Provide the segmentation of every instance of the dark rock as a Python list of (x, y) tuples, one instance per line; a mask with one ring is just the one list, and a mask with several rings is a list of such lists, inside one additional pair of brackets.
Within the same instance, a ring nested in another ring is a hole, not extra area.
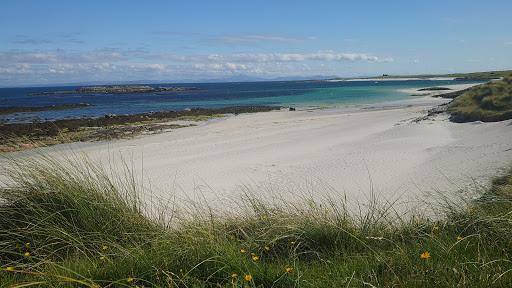
[(211, 116), (221, 114), (234, 114), (247, 113), (264, 112), (281, 109), (281, 106), (232, 106), (228, 107), (211, 109), (203, 108), (193, 108), (188, 111), (164, 111), (149, 113), (144, 113), (129, 115), (122, 115), (108, 114), (103, 117), (93, 118), (84, 118), (66, 119), (51, 121), (46, 121), (26, 123), (0, 123), (0, 144), (4, 143), (15, 137), (27, 137), (27, 139), (38, 139), (38, 137), (45, 137), (56, 133), (55, 126), (62, 130), (75, 130), (86, 127), (110, 127), (114, 125), (121, 125), (156, 120), (169, 120), (184, 116)]
[(417, 90), (420, 91), (438, 91), (447, 90), (451, 90), (450, 88), (444, 87), (429, 87), (427, 88), (422, 88)]
[(435, 97), (446, 98), (453, 99), (463, 94), (471, 89), (472, 88), (467, 88), (467, 89), (451, 92), (441, 94), (432, 96)]

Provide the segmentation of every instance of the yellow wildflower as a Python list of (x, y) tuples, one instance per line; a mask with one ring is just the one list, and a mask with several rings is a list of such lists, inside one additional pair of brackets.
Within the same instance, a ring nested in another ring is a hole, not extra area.
[(25, 252), (24, 255), (25, 257), (29, 257), (31, 255), (30, 252)]
[(256, 262), (257, 261), (259, 260), (259, 256), (255, 255), (252, 255), (252, 260)]
[(10, 266), (9, 266), (4, 269), (7, 271), (14, 271), (14, 267)]
[(105, 251), (108, 250), (108, 246), (104, 245), (102, 245), (101, 250)]
[(286, 273), (290, 273), (293, 272), (293, 268), (291, 267), (286, 267), (285, 269)]
[(127, 278), (127, 283), (133, 283), (135, 279), (136, 278), (130, 277)]
[(247, 274), (244, 276), (244, 280), (248, 282), (252, 281), (253, 278), (251, 274)]
[(420, 256), (420, 259), (425, 260), (429, 260), (427, 259), (431, 258), (431, 256), (429, 252), (427, 251), (423, 252)]
[(232, 273), (231, 276), (231, 278), (237, 278), (238, 276), (238, 274), (236, 273)]
[(460, 241), (464, 239), (465, 238), (461, 236), (457, 236), (457, 241)]
[(26, 248), (29, 248), (30, 246), (30, 242), (26, 242), (25, 245)]
[(246, 253), (247, 251), (245, 249), (241, 248), (240, 251), (240, 253)]

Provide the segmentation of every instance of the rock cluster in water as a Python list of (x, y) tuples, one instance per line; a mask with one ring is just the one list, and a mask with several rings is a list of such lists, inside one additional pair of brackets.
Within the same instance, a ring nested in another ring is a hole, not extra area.
[(179, 92), (195, 90), (200, 90), (196, 87), (177, 87), (173, 86), (167, 87), (154, 87), (143, 85), (120, 85), (114, 86), (108, 85), (110, 86), (89, 86), (81, 87), (75, 90), (55, 91), (47, 91), (34, 94), (42, 94), (46, 95), (53, 94), (122, 94), (145, 93), (172, 92)]

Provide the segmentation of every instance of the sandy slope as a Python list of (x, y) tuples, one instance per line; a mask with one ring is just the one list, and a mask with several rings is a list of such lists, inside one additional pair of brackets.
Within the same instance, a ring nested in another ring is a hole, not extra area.
[(318, 197), (324, 193), (339, 196), (344, 193), (349, 201), (367, 202), (371, 189), (380, 199), (397, 200), (413, 208), (424, 199), (433, 200), (424, 196), (432, 191), (441, 191), (447, 195), (454, 195), (459, 188), (485, 182), (499, 170), (512, 162), (512, 126), (510, 122), (457, 124), (448, 122), (445, 115), (416, 123), (414, 119), (425, 114), (425, 110), (446, 100), (427, 97), (411, 97), (410, 101), (360, 109), (348, 109), (301, 111), (279, 111), (235, 116), (209, 122), (199, 126), (179, 129), (168, 133), (107, 143), (75, 144), (72, 152), (63, 145), (44, 149), (45, 153), (56, 153), (60, 155), (80, 151), (99, 161), (119, 163), (120, 156), (133, 163), (138, 171), (143, 167), (145, 182), (159, 196), (168, 199), (176, 196), (195, 199), (201, 197), (219, 205), (225, 198), (238, 200), (242, 185), (249, 186), (258, 194), (294, 196), (305, 192)]

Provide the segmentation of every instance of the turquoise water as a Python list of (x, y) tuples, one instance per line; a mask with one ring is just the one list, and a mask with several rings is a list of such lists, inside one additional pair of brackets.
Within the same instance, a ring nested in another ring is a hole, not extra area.
[(152, 86), (171, 86), (196, 87), (200, 90), (165, 93), (131, 94), (74, 94), (48, 95), (36, 94), (47, 91), (55, 91), (72, 90), (79, 87), (0, 88), (0, 107), (43, 106), (83, 103), (91, 104), (91, 106), (77, 109), (23, 113), (17, 113), (6, 115), (0, 115), (0, 121), (9, 122), (32, 121), (40, 121), (71, 118), (90, 117), (100, 117), (107, 114), (130, 114), (168, 110), (183, 110), (189, 108), (217, 108), (229, 106), (268, 105), (276, 106), (311, 107), (328, 107), (359, 104), (368, 104), (402, 100), (410, 98), (409, 94), (399, 91), (404, 89), (428, 87), (455, 84), (476, 83), (469, 81), (435, 80), (411, 80), (407, 81), (344, 81), (338, 82), (316, 81), (284, 81), (262, 82), (220, 83), (168, 84), (148, 85)]

